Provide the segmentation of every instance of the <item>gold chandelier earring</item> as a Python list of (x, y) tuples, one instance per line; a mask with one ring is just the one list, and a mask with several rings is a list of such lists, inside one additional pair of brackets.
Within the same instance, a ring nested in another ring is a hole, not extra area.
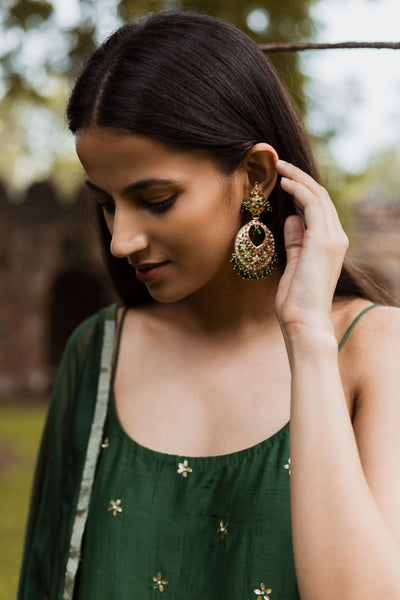
[(277, 256), (275, 250), (275, 241), (272, 233), (269, 229), (260, 219), (260, 215), (265, 211), (272, 211), (272, 208), (267, 198), (265, 198), (257, 181), (248, 199), (242, 204), (242, 210), (247, 209), (252, 215), (252, 220), (243, 226), (239, 231), (235, 239), (234, 252), (230, 260), (233, 264), (233, 267), (243, 279), (258, 279), (263, 278), (274, 270), (277, 264)]

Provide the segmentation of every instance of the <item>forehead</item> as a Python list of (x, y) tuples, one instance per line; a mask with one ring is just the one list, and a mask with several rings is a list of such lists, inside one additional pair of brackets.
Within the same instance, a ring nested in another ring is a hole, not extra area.
[(170, 176), (193, 176), (198, 172), (211, 169), (217, 171), (217, 167), (214, 160), (202, 151), (181, 151), (170, 147), (157, 140), (138, 133), (123, 129), (103, 127), (92, 127), (78, 132), (76, 139), (76, 147), (77, 153), (88, 177), (95, 182), (111, 177), (125, 180), (139, 177)]

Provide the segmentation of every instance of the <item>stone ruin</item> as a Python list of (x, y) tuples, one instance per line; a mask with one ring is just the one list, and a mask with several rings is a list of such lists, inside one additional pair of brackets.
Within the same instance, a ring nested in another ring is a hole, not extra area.
[(44, 394), (51, 390), (64, 345), (71, 332), (83, 319), (114, 300), (103, 264), (101, 249), (96, 236), (96, 222), (82, 194), (72, 205), (63, 205), (58, 199), (54, 189), (48, 182), (33, 184), (27, 191), (23, 202), (17, 204), (8, 200), (4, 187), (0, 188), (0, 396), (20, 394)]

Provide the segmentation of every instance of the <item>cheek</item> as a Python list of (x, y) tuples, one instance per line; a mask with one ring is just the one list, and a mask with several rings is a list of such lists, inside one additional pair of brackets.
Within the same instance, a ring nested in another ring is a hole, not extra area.
[(219, 210), (203, 211), (197, 214), (195, 220), (191, 219), (186, 220), (180, 226), (173, 243), (179, 253), (183, 263), (195, 261), (198, 268), (207, 269), (207, 267), (226, 259), (233, 252), (234, 240), (236, 235), (241, 225), (240, 219), (240, 215), (234, 215), (233, 212), (229, 212), (229, 206)]

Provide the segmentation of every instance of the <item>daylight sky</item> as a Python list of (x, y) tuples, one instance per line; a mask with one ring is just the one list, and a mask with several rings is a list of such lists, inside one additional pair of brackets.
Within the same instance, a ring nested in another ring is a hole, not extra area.
[[(327, 115), (322, 113), (323, 108), (333, 121), (342, 121), (343, 132), (332, 141), (331, 149), (340, 166), (349, 171), (358, 171), (363, 169), (369, 156), (385, 148), (394, 147), (400, 151), (400, 50), (329, 50), (307, 52), (302, 55), (303, 67), (311, 79), (309, 90), (310, 99), (315, 98), (320, 109), (311, 112), (309, 123), (311, 130), (326, 126)], [(336, 42), (347, 41), (400, 41), (400, 0), (320, 0), (313, 8), (312, 14), (317, 23), (318, 31), (316, 41)]]

